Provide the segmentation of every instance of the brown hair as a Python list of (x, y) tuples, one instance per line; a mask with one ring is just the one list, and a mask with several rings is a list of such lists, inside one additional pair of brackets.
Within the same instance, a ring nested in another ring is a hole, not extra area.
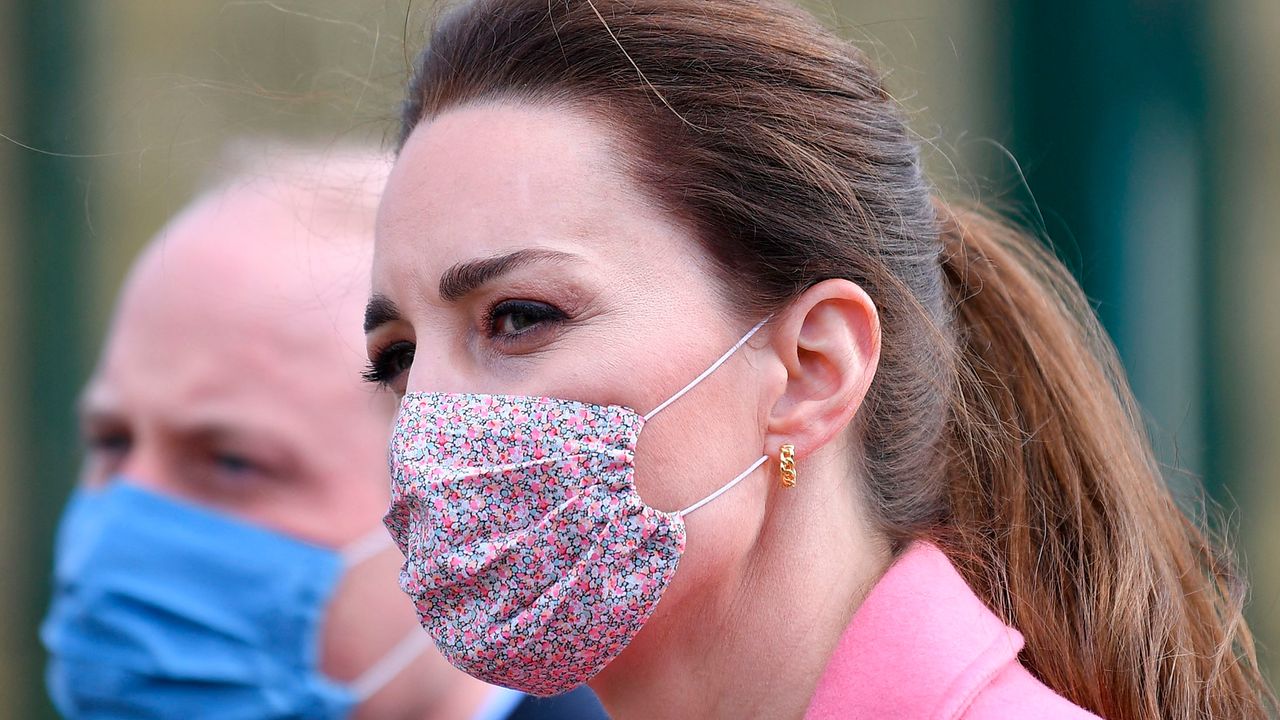
[(1022, 660), (1040, 679), (1072, 701), (1109, 719), (1263, 717), (1273, 702), (1256, 665), (1232, 565), (1178, 508), (1161, 479), (1113, 350), (1073, 280), (1050, 254), (1022, 234), (977, 211), (950, 209), (935, 198), (902, 112), (864, 56), (793, 7), (770, 0), (479, 0), (459, 8), (438, 25), (415, 67), (403, 113), (401, 143), (418, 123), (458, 104), (512, 100), (559, 104), (593, 114), (618, 130), (623, 160), (648, 194), (690, 225), (722, 270), (727, 296), (753, 318), (775, 310), (820, 280), (844, 277), (862, 286), (878, 305), (882, 326), (882, 358), (855, 425), (864, 449), (868, 489), (880, 527), (900, 548), (922, 537), (943, 547), (982, 598), (1028, 639)]

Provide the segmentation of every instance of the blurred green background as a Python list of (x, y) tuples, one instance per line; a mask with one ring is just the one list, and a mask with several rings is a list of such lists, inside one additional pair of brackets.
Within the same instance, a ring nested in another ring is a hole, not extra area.
[[(1186, 490), (1202, 483), (1233, 531), (1252, 578), (1251, 619), (1274, 669), (1280, 665), (1280, 480), (1280, 145), (1280, 4), (1274, 0), (1081, 0), (1071, 4), (1032, 0), (816, 0), (804, 3), (889, 70), (891, 88), (911, 110), (939, 186), (997, 206), (1050, 238), (1081, 279), (1121, 350), (1171, 482)], [(237, 137), (276, 137), (322, 143), (381, 143), (389, 135), (409, 60), (420, 45), (432, 2), (309, 0), (0, 0), (0, 288), (0, 493), (0, 718), (52, 718), (44, 696), (36, 628), (47, 598), (52, 532), (79, 463), (73, 404), (94, 359), (117, 287), (134, 253), (217, 169), (222, 145)]]

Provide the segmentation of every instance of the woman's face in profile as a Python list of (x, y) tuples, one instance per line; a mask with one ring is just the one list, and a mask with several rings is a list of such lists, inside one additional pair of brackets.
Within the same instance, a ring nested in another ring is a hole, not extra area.
[[(691, 232), (646, 198), (624, 173), (608, 125), (573, 110), (493, 103), (455, 109), (420, 124), (407, 140), (386, 188), (379, 214), (367, 339), (372, 372), (396, 392), (455, 392), (548, 396), (629, 407), (644, 414), (679, 390), (734, 344), (751, 324), (733, 316), (710, 262)], [(766, 408), (762, 406), (753, 358), (765, 341), (755, 339), (717, 371), (644, 427), (637, 446), (636, 485), (644, 501), (659, 510), (676, 510), (696, 502), (732, 478), (762, 454)], [(745, 549), (750, 541), (734, 528), (757, 527), (766, 501), (755, 477), (689, 519), (689, 549), (659, 611), (674, 612), (690, 586)]]

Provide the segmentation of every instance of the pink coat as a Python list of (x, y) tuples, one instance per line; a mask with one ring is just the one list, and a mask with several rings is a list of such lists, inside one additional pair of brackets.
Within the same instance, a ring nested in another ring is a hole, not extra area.
[(1033, 718), (1040, 720), (1082, 720), (1097, 717), (1059, 696), (1020, 665), (1017, 656), (1024, 643), (1021, 634), (998, 619), (970, 589), (946, 556), (934, 546), (922, 543), (911, 547), (875, 586), (846, 629), (825, 670), (805, 716), (807, 720), (843, 719), (974, 720)]

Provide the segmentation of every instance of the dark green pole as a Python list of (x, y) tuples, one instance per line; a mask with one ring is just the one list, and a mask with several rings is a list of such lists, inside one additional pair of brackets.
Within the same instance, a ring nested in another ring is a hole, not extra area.
[(1214, 251), (1209, 206), (1214, 145), (1208, 141), (1205, 94), (1207, 47), (1203, 6), (1189, 0), (1081, 0), (1068, 4), (1035, 0), (1003, 0), (1010, 24), (1007, 29), (1013, 152), (1020, 161), (1053, 243), (1079, 277), (1121, 353), (1142, 403), (1151, 415), (1157, 451), (1175, 483), (1186, 484), (1186, 471), (1202, 477), (1211, 495), (1220, 499), (1226, 490), (1218, 430), (1220, 410), (1214, 403), (1213, 358), (1206, 353), (1213, 288), (1207, 271)]
[(19, 321), (25, 345), (16, 368), (21, 377), (18, 399), (24, 415), (15, 426), (26, 433), (17, 444), (22, 477), (14, 479), (28, 536), (25, 545), (29, 591), (22, 609), (27, 630), (20, 649), (27, 697), (3, 699), (18, 718), (55, 718), (45, 694), (43, 679), (44, 657), (36, 632), (48, 600), (51, 543), (58, 512), (77, 471), (78, 456), (72, 407), (87, 368), (86, 337), (86, 162), (69, 156), (85, 150), (90, 140), (85, 129), (91, 114), (82, 84), (84, 56), (82, 3), (72, 0), (21, 0), (14, 11), (16, 29), (7, 35), (18, 43), (18, 67), (7, 76), (19, 86), (15, 94), (20, 114), (17, 140), (36, 149), (18, 151), (19, 235), (17, 253), (21, 277)]

